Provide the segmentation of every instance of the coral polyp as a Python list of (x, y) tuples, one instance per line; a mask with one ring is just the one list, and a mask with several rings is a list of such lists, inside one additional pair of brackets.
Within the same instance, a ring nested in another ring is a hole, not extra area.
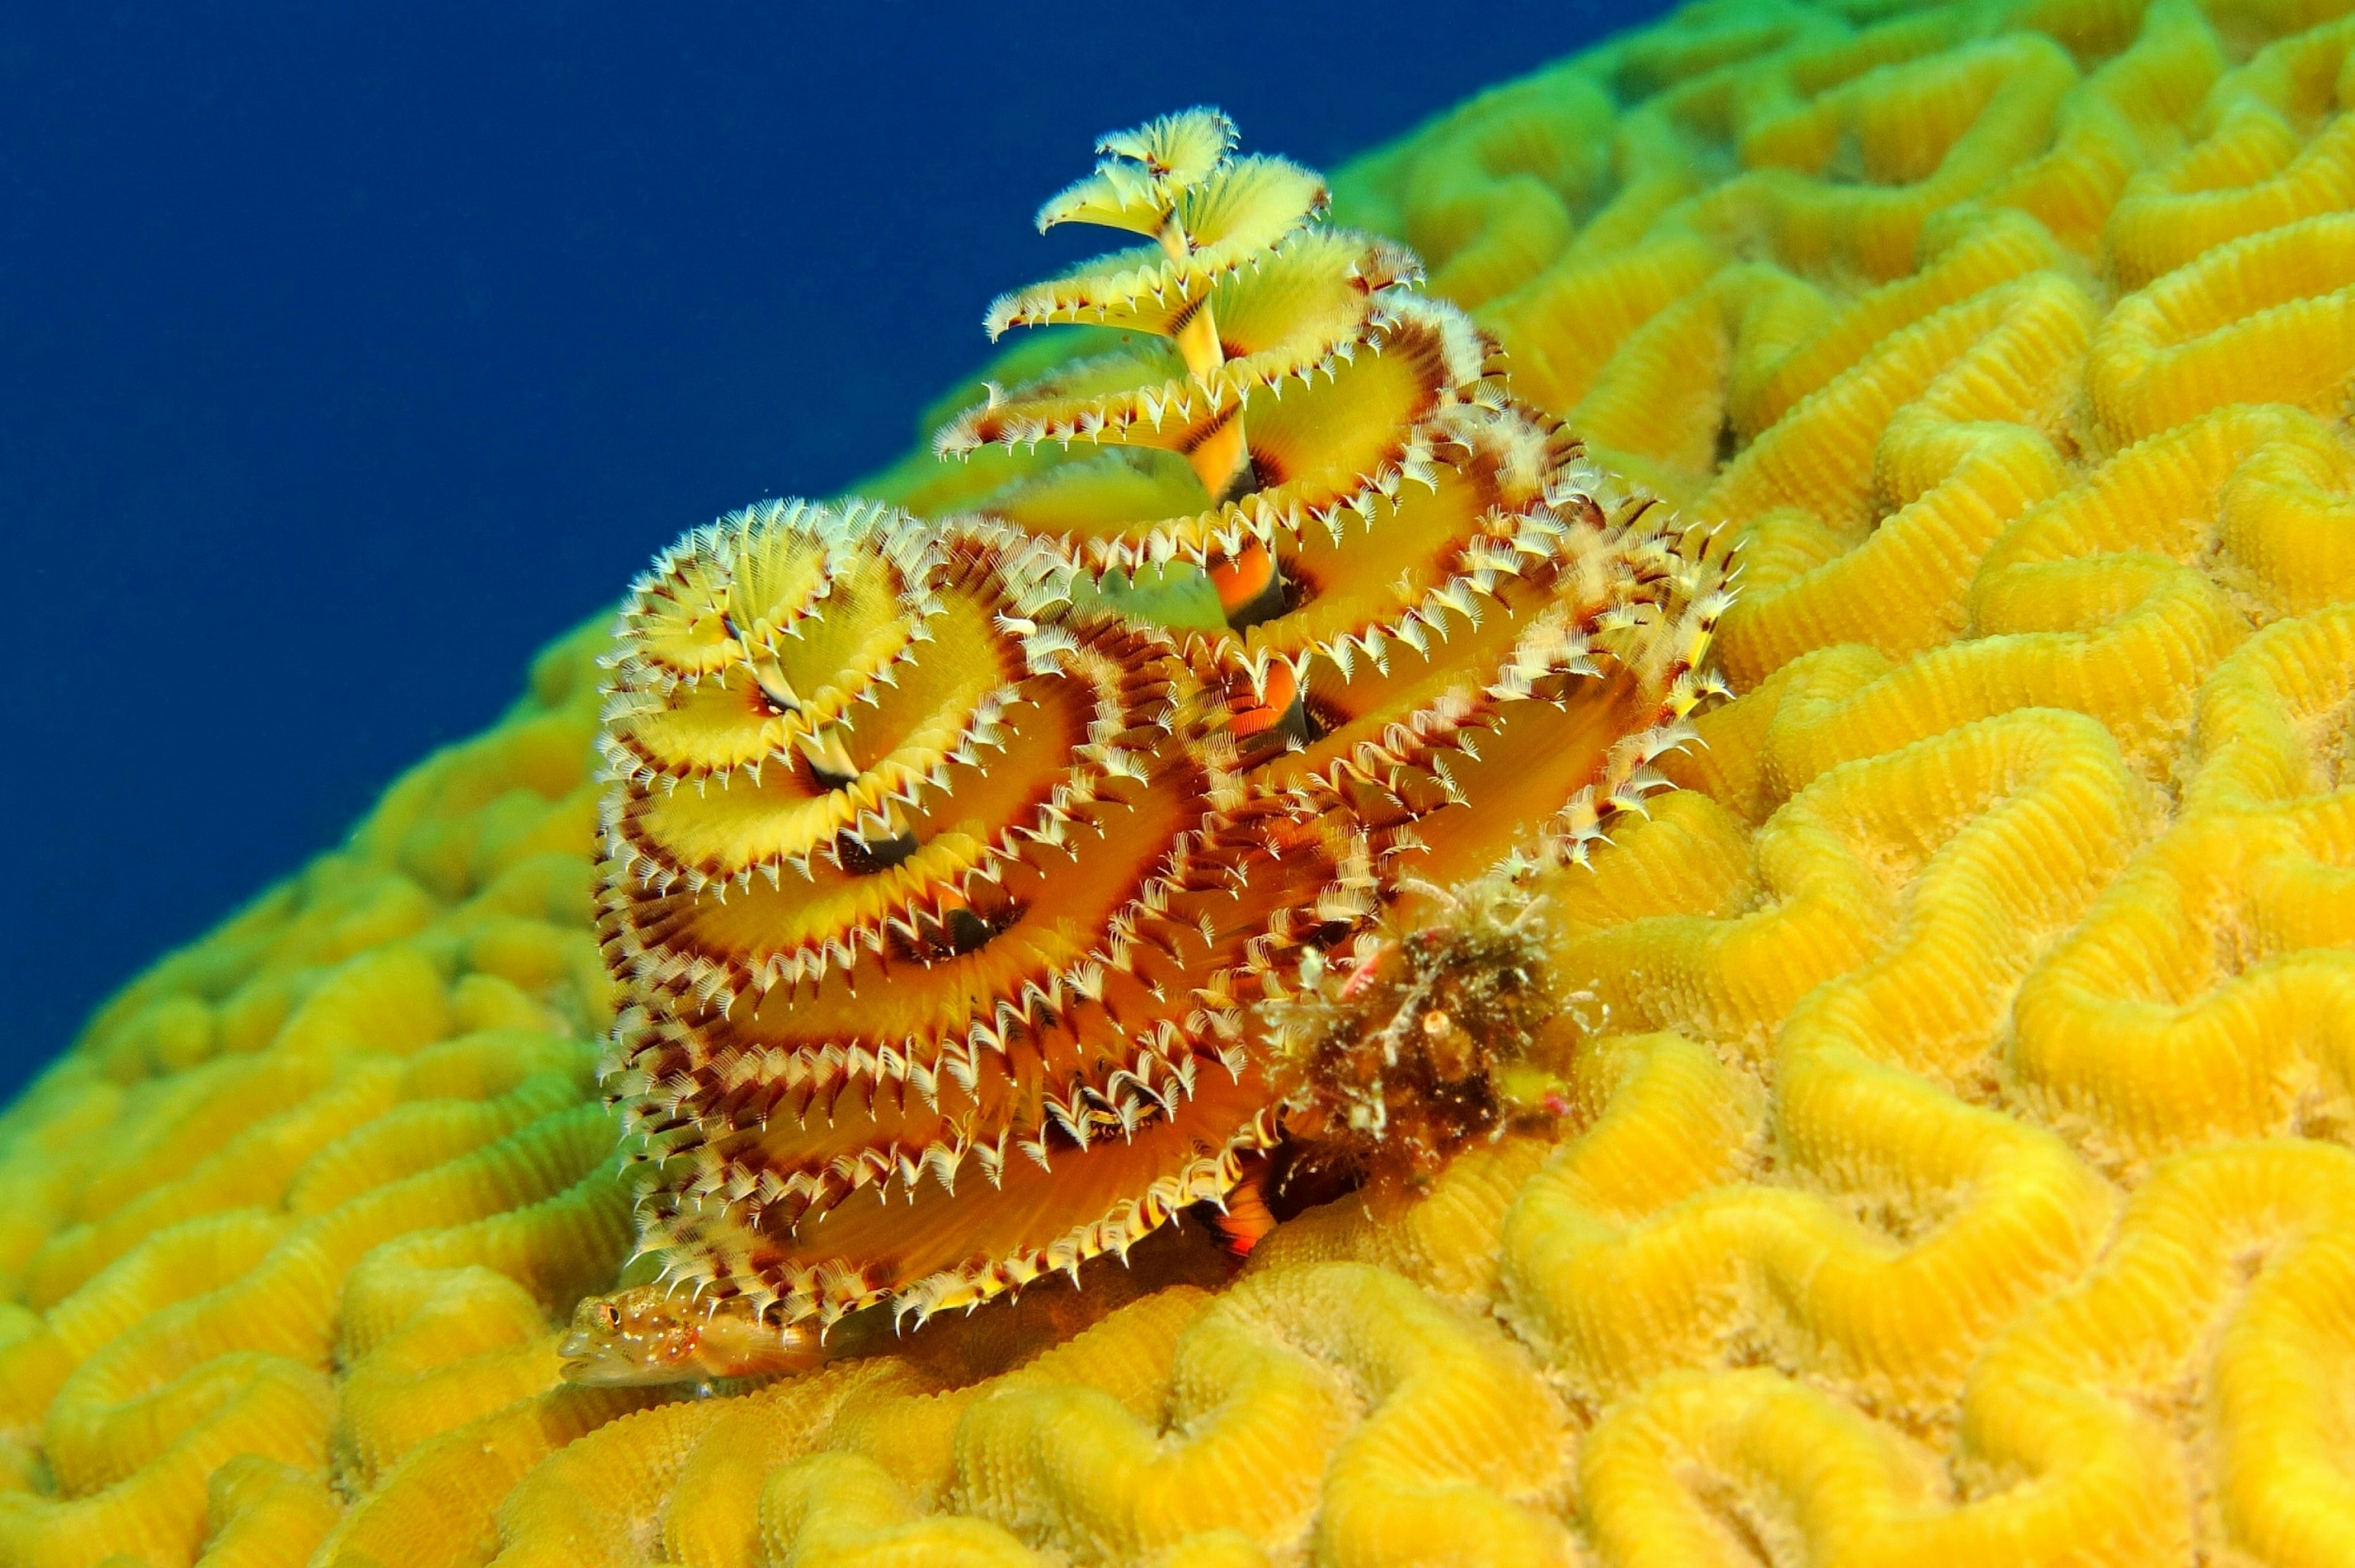
[[(1323, 182), (1282, 160), (1232, 157), (1231, 123), (1197, 110), (1104, 139), (1105, 161), (1040, 215), (1136, 229), (1156, 241), (1000, 300), (991, 327), (1094, 319), (1138, 330), (1147, 344), (1068, 366), (959, 416), (938, 446), (1053, 443), (1059, 453), (965, 516), (932, 523), (877, 504), (766, 503), (689, 535), (638, 582), (623, 612), (602, 746), (610, 773), (602, 935), (625, 997), (605, 1075), (644, 1170), (640, 1245), (681, 1310), (794, 1328), (883, 1302), (919, 1320), (1127, 1247), (1183, 1207), (1232, 1189), (1245, 1158), (1365, 1085), (1271, 1072), (1264, 1004), (1369, 959), (1374, 920), (1408, 883), (1582, 856), (1610, 814), (1642, 796), (1703, 688), (1693, 669), (1723, 598), (1712, 561), (1677, 550), (1658, 509), (1580, 464), (1576, 443), (1509, 397), (1494, 347), (1461, 313), (1410, 293), (1413, 259), (1389, 241), (1318, 228)], [(1167, 624), (1139, 612), (1137, 577), (1190, 573), (1219, 614)]]

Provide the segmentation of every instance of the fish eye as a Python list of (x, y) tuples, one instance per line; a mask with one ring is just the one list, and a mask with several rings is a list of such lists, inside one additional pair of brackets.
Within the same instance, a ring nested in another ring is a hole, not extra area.
[(619, 1332), (622, 1325), (621, 1314), (611, 1302), (600, 1302), (595, 1309), (599, 1324), (608, 1333)]

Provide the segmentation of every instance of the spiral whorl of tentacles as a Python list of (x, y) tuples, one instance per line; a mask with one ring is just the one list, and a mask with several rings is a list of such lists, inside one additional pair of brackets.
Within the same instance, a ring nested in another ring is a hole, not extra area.
[(1074, 362), (964, 412), (935, 439), (944, 456), (995, 443), (1050, 451), (1054, 458), (982, 502), (985, 515), (1057, 545), (1090, 575), (1185, 562), (1206, 570), (1228, 614), (1225, 634), (1185, 637), (1187, 662), (1230, 698), (1241, 764), (1295, 815), (1359, 836), (1379, 866), (1414, 855), (1414, 874), (1438, 882), (1472, 876), (1516, 848), (1582, 858), (1604, 818), (1658, 784), (1648, 762), (1684, 737), (1679, 722), (1701, 692), (1694, 667), (1725, 600), (1719, 564), (1678, 545), (1657, 506), (1582, 464), (1575, 438), (1511, 397), (1497, 348), (1460, 310), (1415, 293), (1416, 259), (1386, 239), (1320, 226), (1327, 193), (1317, 176), (1277, 158), (1231, 156), (1236, 130), (1222, 113), (1196, 109), (1104, 139), (1098, 170), (1044, 206), (1039, 225), (1089, 221), (1152, 236), (1154, 245), (1115, 253), (996, 302), (988, 327), (1096, 323), (1137, 333), (1136, 346)]
[(1069, 565), (1052, 549), (1000, 528), (932, 527), (890, 508), (769, 504), (692, 534), (638, 583), (626, 610), (604, 746), (611, 769), (603, 939), (631, 997), (615, 1031), (610, 1082), (655, 1173), (642, 1207), (643, 1239), (677, 1279), (788, 1321), (833, 1316), (890, 1295), (918, 1313), (973, 1300), (1129, 1241), (1233, 1180), (1234, 1150), (1267, 1140), (1269, 1100), (1243, 1042), (1241, 1010), (1271, 957), (1370, 909), (1370, 892), (1320, 913), (1317, 895), (1347, 879), (1304, 845), (1280, 874), (1250, 875), (1272, 843), (1219, 738), (1167, 635), (1143, 624), (1068, 612)]
[[(659, 1292), (786, 1334), (881, 1300), (919, 1317), (1126, 1247), (1184, 1204), (1221, 1195), (1317, 1085), (1278, 1069), (1261, 1008), (1371, 961), (1383, 907), (1407, 885), (1581, 856), (1612, 812), (1638, 800), (1701, 688), (1693, 669), (1723, 599), (1714, 565), (1678, 552), (1659, 512), (1579, 464), (1576, 443), (1509, 396), (1495, 348), (1459, 311), (1412, 293), (1414, 260), (1387, 240), (1320, 227), (1322, 181), (1281, 159), (1232, 157), (1232, 124), (1199, 109), (1105, 139), (1098, 171), (1049, 203), (1039, 220), (1120, 226), (1154, 240), (997, 302), (989, 326), (1096, 321), (1134, 330), (1135, 346), (1067, 365), (960, 416), (937, 441), (943, 454), (1000, 441), (1045, 454), (970, 516), (929, 523), (881, 506), (764, 505), (689, 535), (638, 582), (623, 613), (610, 712), (602, 940), (626, 993), (607, 1072), (645, 1168), (640, 1249), (660, 1261)], [(1130, 577), (1152, 569), (1206, 576), (1226, 624), (1172, 628), (1119, 612)]]

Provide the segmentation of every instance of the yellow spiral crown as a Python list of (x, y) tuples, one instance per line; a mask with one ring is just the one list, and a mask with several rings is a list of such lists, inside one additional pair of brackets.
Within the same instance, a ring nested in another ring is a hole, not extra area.
[(1039, 450), (1044, 460), (975, 503), (985, 516), (1054, 543), (1087, 574), (1134, 573), (1176, 562), (1205, 570), (1225, 611), (1226, 635), (1187, 637), (1188, 659), (1205, 684), (1227, 688), (1242, 764), (1295, 816), (1328, 818), (1386, 864), (1405, 853), (1426, 880), (1469, 878), (1517, 848), (1582, 859), (1607, 816), (1659, 784), (1646, 764), (1685, 737), (1681, 720), (1702, 693), (1694, 667), (1728, 597), (1703, 540), (1682, 551), (1656, 504), (1584, 464), (1574, 437), (1511, 395), (1498, 349), (1459, 309), (1413, 293), (1420, 264), (1389, 240), (1318, 226), (1327, 197), (1320, 177), (1277, 158), (1231, 156), (1235, 126), (1217, 110), (1194, 109), (1103, 140), (1097, 171), (1045, 204), (1039, 223), (1091, 222), (1152, 235), (1153, 246), (1114, 253), (996, 302), (987, 327), (1092, 323), (1138, 334), (1136, 342), (990, 395), (940, 432), (935, 451), (963, 456), (990, 443)]
[(639, 581), (625, 612), (608, 718), (604, 944), (631, 997), (615, 1031), (607, 1077), (655, 1173), (641, 1211), (642, 1243), (672, 1278), (787, 1320), (836, 1315), (890, 1295), (918, 1314), (984, 1296), (1140, 1237), (1178, 1208), (1231, 1187), (1236, 1152), (1271, 1139), (1270, 1099), (1241, 1041), (1252, 975), (1320, 931), (1337, 936), (1370, 897), (1329, 919), (1317, 895), (1339, 872), (1303, 846), (1279, 868), (1218, 748), (1179, 733), (1175, 716), (1203, 709), (1165, 634), (1130, 621), (1067, 613), (1062, 559), (1005, 530), (939, 529), (887, 507), (767, 504), (692, 534)]

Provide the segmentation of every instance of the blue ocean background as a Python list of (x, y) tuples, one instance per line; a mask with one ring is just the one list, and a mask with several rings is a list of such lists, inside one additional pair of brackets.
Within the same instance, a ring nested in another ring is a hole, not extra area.
[(1032, 230), (1037, 203), (1085, 169), (1096, 133), (1201, 101), (1234, 114), (1250, 146), (1328, 168), (1456, 101), (1665, 7), (1515, 0), (1443, 5), (1212, 0), (1145, 6), (494, 4), (312, 5), (176, 3), (9, 7), (0, 35), (0, 487), (12, 614), (5, 701), (6, 1032), (0, 1034), (0, 1098), (57, 1052), (111, 989), (339, 837), (400, 768), (488, 721), (515, 696), (531, 651), (611, 601), (652, 553), (687, 528), (762, 496), (832, 493), (908, 449), (919, 409), (980, 361), (987, 299), (1115, 238)]

